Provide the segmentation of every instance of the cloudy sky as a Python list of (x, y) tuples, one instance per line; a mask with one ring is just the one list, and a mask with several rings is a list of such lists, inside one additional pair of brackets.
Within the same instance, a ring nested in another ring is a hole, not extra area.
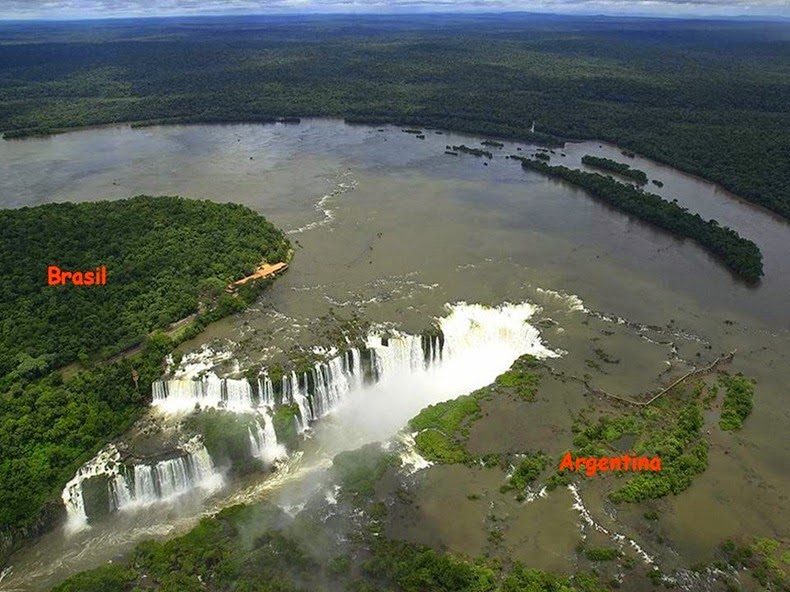
[(679, 16), (696, 15), (776, 15), (790, 17), (790, 0), (0, 0), (0, 19), (55, 19), (148, 16), (238, 14), (329, 13), (357, 13), (428, 12), (443, 11), (476, 12), (524, 11), (575, 13), (669, 15)]

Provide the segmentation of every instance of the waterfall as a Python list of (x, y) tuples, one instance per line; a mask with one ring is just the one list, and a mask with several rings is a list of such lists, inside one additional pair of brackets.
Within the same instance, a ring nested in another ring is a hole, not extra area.
[(278, 444), (276, 435), (272, 421), (267, 413), (262, 413), (260, 417), (256, 419), (254, 427), (248, 427), (248, 432), (251, 452), (254, 457), (259, 458), (268, 464), (287, 456), (286, 451), (284, 446)]
[[(307, 372), (284, 374), (280, 385), (283, 403), (294, 404), (299, 408), (298, 429), (301, 433), (314, 421), (329, 413), (352, 392), (361, 390), (370, 384), (428, 370), (456, 368), (461, 375), (471, 372), (489, 382), (508, 367), (519, 355), (528, 353), (540, 358), (553, 357), (557, 354), (543, 345), (538, 330), (527, 322), (537, 309), (529, 303), (512, 304), (490, 307), (474, 304), (459, 303), (447, 306), (448, 314), (438, 319), (432, 331), (417, 335), (392, 331), (368, 334), (364, 348), (350, 349), (325, 361), (315, 362)], [(275, 405), (275, 390), (267, 374), (257, 380), (258, 398), (253, 397), (253, 390), (245, 379), (222, 379), (210, 374), (199, 380), (182, 379), (156, 382), (153, 388), (153, 405), (166, 413), (184, 413), (199, 407), (225, 408), (232, 411), (253, 413)]]
[(83, 482), (94, 477), (107, 476), (114, 478), (118, 472), (120, 464), (120, 453), (114, 445), (110, 444), (99, 452), (96, 456), (81, 467), (76, 474), (65, 486), (61, 495), (67, 514), (66, 533), (73, 533), (88, 527), (88, 518), (85, 507), (85, 503), (82, 486)]
[[(447, 306), (447, 315), (437, 320), (432, 331), (417, 335), (392, 331), (370, 333), (363, 348), (350, 349), (323, 362), (315, 362), (306, 372), (285, 374), (279, 384), (281, 399), (275, 397), (275, 388), (266, 372), (256, 380), (255, 388), (245, 379), (220, 378), (211, 373), (196, 380), (184, 378), (154, 382), (152, 407), (165, 414), (182, 414), (198, 408), (216, 408), (255, 415), (248, 429), (250, 453), (266, 462), (272, 462), (286, 453), (277, 440), (271, 416), (276, 401), (297, 405), (299, 412), (295, 419), (299, 433), (307, 429), (310, 423), (332, 412), (347, 413), (345, 427), (356, 421), (360, 428), (375, 430), (378, 437), (389, 429), (393, 434), (425, 405), (455, 397), (488, 384), (521, 354), (531, 354), (539, 358), (559, 356), (543, 344), (538, 330), (528, 322), (537, 309), (528, 303), (500, 305), (496, 307), (460, 303)], [(110, 445), (82, 467), (63, 490), (62, 497), (68, 513), (68, 529), (72, 531), (88, 526), (89, 518), (83, 488), (85, 481), (100, 477), (106, 485), (108, 511), (120, 511), (170, 500), (186, 492), (197, 490), (205, 495), (222, 486), (222, 479), (205, 448), (197, 439), (182, 445), (179, 454), (171, 458), (127, 466), (116, 448)], [(92, 495), (90, 503), (95, 507), (96, 497)]]
[(271, 408), (275, 405), (274, 390), (273, 385), (267, 373), (258, 379), (259, 403), (264, 406)]
[(159, 408), (167, 413), (175, 413), (188, 412), (198, 408), (221, 408), (233, 411), (243, 411), (254, 407), (252, 387), (246, 379), (236, 379), (220, 378), (213, 374), (208, 374), (197, 380), (185, 378), (154, 382), (152, 386), (152, 406)]
[(196, 490), (207, 496), (223, 486), (223, 476), (216, 470), (207, 450), (196, 438), (180, 447), (179, 456), (150, 463), (142, 463), (128, 466), (121, 462), (121, 456), (115, 445), (110, 445), (81, 467), (73, 479), (66, 484), (61, 496), (67, 511), (66, 531), (72, 533), (88, 527), (90, 521), (85, 508), (84, 482), (96, 477), (105, 477), (107, 493), (107, 508), (110, 512), (127, 510), (149, 506), (156, 503), (167, 502), (185, 493)]
[(133, 469), (133, 478), (130, 491), (128, 481), (122, 480), (122, 487), (127, 488), (126, 504), (119, 506), (121, 510), (134, 506), (144, 506), (163, 501), (167, 501), (191, 490), (197, 488), (213, 490), (216, 483), (214, 467), (206, 448), (202, 447), (184, 456), (180, 456), (150, 464), (135, 465)]

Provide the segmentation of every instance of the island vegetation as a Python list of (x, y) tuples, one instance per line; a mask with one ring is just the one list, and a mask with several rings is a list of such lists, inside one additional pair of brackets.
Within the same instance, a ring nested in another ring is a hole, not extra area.
[(446, 149), (461, 153), (469, 154), (473, 156), (480, 157), (484, 156), (489, 159), (493, 158), (493, 154), (489, 151), (481, 149), (470, 147), (463, 144), (459, 145), (447, 146)]
[[(263, 258), (272, 261), (287, 258), (290, 246), (285, 236), (263, 217), (242, 206), (170, 197), (138, 197), (126, 200), (76, 204), (67, 203), (0, 211), (0, 271), (3, 317), (0, 344), (1, 387), (4, 394), (0, 401), (0, 474), (0, 558), (5, 556), (20, 539), (43, 530), (63, 513), (59, 492), (77, 469), (111, 439), (127, 430), (148, 406), (151, 383), (163, 374), (162, 360), (180, 341), (198, 333), (207, 323), (242, 309), (254, 299), (268, 280), (244, 286), (235, 297), (223, 291), (229, 281), (253, 272)], [(107, 286), (48, 286), (45, 269), (55, 262), (67, 269), (88, 269), (100, 265), (108, 266)], [(192, 321), (170, 335), (158, 331), (191, 314)], [(75, 364), (64, 373), (58, 369), (69, 362)]]
[(632, 180), (641, 185), (647, 184), (648, 180), (647, 174), (643, 171), (632, 168), (628, 165), (606, 158), (589, 155), (582, 156), (582, 163), (588, 166), (606, 171), (615, 173), (621, 176)]
[(756, 283), (763, 274), (762, 253), (754, 242), (741, 236), (729, 227), (721, 227), (716, 220), (705, 221), (697, 214), (692, 214), (674, 201), (670, 202), (655, 194), (646, 192), (632, 185), (619, 182), (610, 177), (596, 173), (591, 173), (562, 166), (552, 166), (540, 161), (511, 154), (512, 159), (520, 160), (524, 169), (536, 171), (549, 176), (559, 178), (582, 188), (594, 197), (642, 220), (664, 229), (680, 237), (692, 239), (716, 257), (737, 276), (748, 283)]
[(753, 407), (754, 385), (753, 381), (741, 375), (723, 377), (720, 381), (725, 390), (724, 399), (719, 424), (722, 430), (729, 431), (736, 431), (741, 429), (744, 421), (750, 414)]

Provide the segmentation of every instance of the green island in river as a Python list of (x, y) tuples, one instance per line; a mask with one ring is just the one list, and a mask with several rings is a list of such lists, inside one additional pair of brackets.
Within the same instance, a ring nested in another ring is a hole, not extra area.
[(657, 195), (645, 192), (629, 184), (621, 183), (607, 176), (573, 169), (563, 166), (551, 166), (539, 160), (512, 155), (512, 159), (520, 160), (523, 168), (559, 178), (583, 188), (593, 196), (606, 202), (623, 211), (679, 236), (693, 239), (717, 257), (734, 273), (748, 282), (757, 282), (763, 274), (762, 254), (754, 242), (744, 238), (728, 227), (721, 227), (715, 220), (705, 221), (697, 214), (692, 214), (677, 204), (666, 200)]
[(606, 171), (617, 173), (623, 177), (633, 180), (642, 185), (646, 184), (648, 180), (646, 173), (638, 169), (634, 169), (627, 165), (607, 158), (602, 158), (589, 155), (585, 155), (582, 159), (582, 163), (586, 165)]

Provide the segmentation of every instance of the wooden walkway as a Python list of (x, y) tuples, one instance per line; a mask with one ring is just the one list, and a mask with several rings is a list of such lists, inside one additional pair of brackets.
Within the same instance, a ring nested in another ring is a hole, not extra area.
[(691, 378), (704, 375), (714, 370), (719, 364), (726, 363), (732, 360), (737, 350), (733, 351), (716, 359), (710, 364), (704, 368), (691, 370), (654, 395), (648, 401), (638, 401), (609, 393), (603, 390), (592, 387), (584, 380), (584, 384), (590, 393), (603, 396), (641, 407), (645, 407), (651, 404), (668, 392), (685, 381)]

